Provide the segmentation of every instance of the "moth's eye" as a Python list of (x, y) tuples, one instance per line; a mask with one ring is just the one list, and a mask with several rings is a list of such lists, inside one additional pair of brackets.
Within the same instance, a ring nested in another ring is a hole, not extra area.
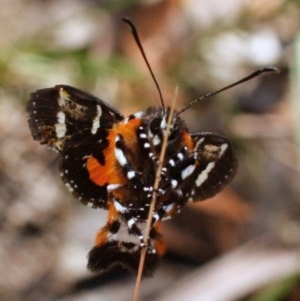
[(161, 130), (160, 127), (161, 122), (161, 118), (157, 118), (159, 117), (155, 118), (150, 122), (150, 131), (153, 133), (157, 133)]

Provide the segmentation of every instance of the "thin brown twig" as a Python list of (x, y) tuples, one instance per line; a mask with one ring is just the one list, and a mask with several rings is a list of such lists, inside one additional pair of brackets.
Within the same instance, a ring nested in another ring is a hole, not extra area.
[(176, 88), (174, 97), (172, 101), (170, 112), (167, 123), (166, 132), (165, 130), (164, 137), (162, 147), (158, 164), (154, 183), (153, 188), (153, 193), (148, 215), (146, 227), (144, 235), (144, 241), (146, 242), (146, 246), (141, 250), (141, 254), (140, 258), (138, 271), (134, 290), (133, 301), (138, 301), (141, 283), (147, 251), (147, 244), (151, 228), (152, 218), (154, 211), (157, 197), (156, 192), (159, 187), (159, 185), (161, 178), (161, 172), (166, 151), (168, 139), (170, 132), (171, 125), (174, 114), (178, 92), (178, 88)]

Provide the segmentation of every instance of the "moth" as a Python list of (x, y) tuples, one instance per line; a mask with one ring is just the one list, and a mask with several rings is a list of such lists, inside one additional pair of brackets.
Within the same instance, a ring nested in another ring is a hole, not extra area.
[[(165, 107), (163, 103), (161, 107), (151, 107), (126, 117), (105, 101), (89, 93), (67, 85), (58, 85), (54, 87), (38, 90), (32, 93), (27, 104), (28, 121), (31, 132), (34, 139), (56, 151), (59, 157), (59, 168), (62, 181), (77, 200), (96, 209), (104, 209), (108, 211), (107, 222), (97, 233), (94, 246), (88, 254), (88, 268), (93, 271), (102, 271), (115, 264), (121, 264), (137, 272), (141, 249), (146, 248), (147, 252), (143, 276), (152, 275), (166, 248), (159, 231), (161, 222), (176, 216), (186, 203), (205, 200), (220, 192), (233, 178), (236, 172), (238, 163), (231, 144), (227, 138), (212, 132), (190, 133), (180, 114), (202, 97), (192, 102), (184, 109), (174, 114), (166, 147), (166, 153), (161, 170), (159, 188), (155, 191), (157, 198), (151, 223), (151, 228), (148, 241), (143, 240), (150, 204), (154, 191), (153, 186), (170, 109)], [(264, 72), (274, 70), (270, 67), (266, 67), (231, 85), (215, 92), (221, 91)], [(139, 42), (136, 30), (132, 23), (128, 22), (131, 27)]]

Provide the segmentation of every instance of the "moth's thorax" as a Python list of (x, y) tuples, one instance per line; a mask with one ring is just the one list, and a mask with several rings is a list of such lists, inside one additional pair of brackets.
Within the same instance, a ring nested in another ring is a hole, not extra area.
[[(111, 202), (118, 201), (125, 207), (130, 208), (129, 212), (137, 218), (143, 220), (147, 218), (149, 206), (152, 196), (157, 166), (166, 129), (169, 110), (165, 111), (160, 108), (150, 108), (145, 111), (134, 114), (115, 124), (108, 132), (107, 140), (109, 145), (104, 151), (104, 156), (105, 160), (102, 165), (94, 156), (89, 157), (87, 161), (87, 167), (91, 180), (98, 185), (102, 186), (106, 185), (109, 192), (109, 197)], [(163, 165), (165, 169), (171, 157), (184, 148), (188, 151), (192, 150), (194, 144), (182, 120), (178, 117), (174, 117), (171, 124), (166, 154)], [(157, 205), (157, 210), (164, 206), (164, 204), (170, 202), (164, 194), (171, 185), (163, 176), (160, 183)]]

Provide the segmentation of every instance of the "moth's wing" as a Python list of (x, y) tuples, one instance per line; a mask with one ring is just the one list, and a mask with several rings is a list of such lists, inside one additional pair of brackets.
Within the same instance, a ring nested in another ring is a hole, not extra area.
[(60, 171), (60, 175), (65, 185), (76, 199), (80, 200), (83, 204), (88, 205), (94, 208), (100, 207), (101, 208), (107, 208), (107, 185), (100, 186), (96, 184), (91, 180), (89, 172), (87, 168), (87, 161), (90, 156), (98, 159), (98, 162), (105, 164), (105, 160), (102, 153), (109, 143), (106, 139), (107, 131), (98, 131), (97, 135), (90, 137), (84, 139), (82, 134), (85, 134), (82, 132), (77, 135), (73, 135), (66, 145), (61, 153), (59, 167)]
[(238, 163), (231, 144), (228, 138), (209, 132), (200, 133), (191, 135), (194, 142), (193, 154), (196, 161), (194, 170), (190, 177), (186, 179), (183, 188), (190, 201), (200, 201), (212, 197), (221, 191), (228, 184), (229, 184), (235, 175), (237, 170)]
[(120, 121), (124, 118), (118, 111), (100, 99), (84, 91), (65, 85), (59, 85), (52, 88), (42, 89), (32, 93), (27, 105), (28, 121), (33, 138), (59, 152), (60, 160), (60, 168), (62, 180), (76, 198), (85, 204), (89, 204), (95, 207), (106, 207), (107, 193), (106, 187), (97, 185), (90, 180), (88, 171), (86, 167), (86, 161), (90, 155), (97, 158), (99, 162), (105, 163), (103, 152), (108, 145), (107, 134), (110, 128), (116, 123)]
[(38, 90), (32, 93), (27, 105), (28, 121), (31, 132), (34, 139), (40, 141), (41, 144), (46, 144), (50, 147), (58, 151), (64, 150), (65, 145), (72, 136), (82, 134), (82, 139), (86, 139), (97, 134), (97, 130), (105, 130), (111, 128), (113, 124), (125, 118), (117, 110), (102, 100), (88, 93), (70, 86), (62, 85), (58, 85), (54, 87)]

